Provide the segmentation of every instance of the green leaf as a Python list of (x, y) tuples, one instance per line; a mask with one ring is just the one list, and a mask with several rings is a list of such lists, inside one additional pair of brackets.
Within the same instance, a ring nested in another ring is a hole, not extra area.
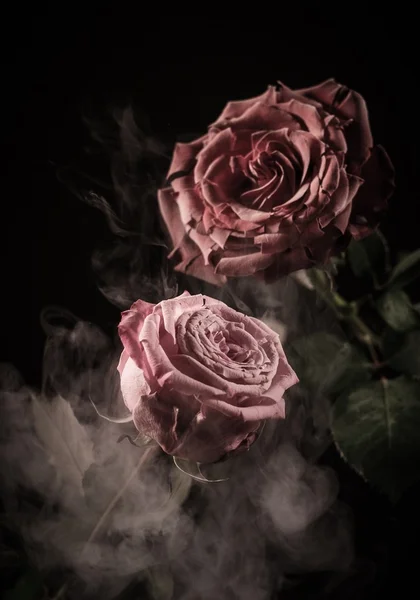
[(42, 598), (42, 586), (43, 588), (42, 580), (39, 573), (33, 569), (28, 569), (19, 579), (13, 588), (6, 591), (2, 597), (5, 600), (37, 600)]
[(287, 352), (288, 358), (292, 366), (299, 375), (301, 383), (310, 390), (322, 391), (329, 394), (338, 394), (347, 389), (349, 385), (353, 386), (355, 382), (365, 382), (370, 380), (371, 376), (370, 366), (368, 362), (356, 347), (334, 335), (322, 332), (318, 332), (310, 336), (303, 337), (296, 340), (291, 344)]
[(387, 286), (394, 288), (402, 288), (410, 283), (420, 276), (420, 249), (417, 250), (407, 255), (397, 264), (393, 270), (387, 283)]
[(344, 394), (338, 399), (333, 408), (332, 430), (336, 445), (344, 457), (353, 468), (374, 485), (388, 495), (392, 501), (397, 501), (406, 490), (420, 478), (419, 464), (420, 460), (420, 383), (409, 379), (405, 375), (392, 380), (374, 381), (348, 394)]
[(405, 332), (420, 326), (420, 316), (412, 305), (409, 297), (404, 291), (397, 289), (392, 289), (378, 298), (376, 305), (379, 313), (386, 323), (395, 330), (401, 332)]
[(389, 270), (389, 250), (385, 239), (378, 230), (369, 236), (359, 241), (353, 240), (347, 249), (347, 258), (351, 269), (356, 277), (363, 277), (369, 275), (375, 278), (381, 279), (385, 273)]
[(390, 326), (386, 327), (381, 340), (381, 353), (385, 361), (386, 360), (393, 356), (398, 352), (399, 352), (403, 345), (405, 336), (404, 333), (398, 332)]
[(416, 377), (420, 377), (420, 330), (416, 330), (406, 334), (399, 350), (387, 360), (387, 364), (397, 371)]

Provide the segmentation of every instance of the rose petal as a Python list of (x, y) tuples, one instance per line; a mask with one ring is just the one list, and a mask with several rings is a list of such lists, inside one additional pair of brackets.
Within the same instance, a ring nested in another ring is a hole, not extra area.
[(329, 79), (315, 86), (309, 88), (298, 90), (299, 93), (320, 102), (331, 112), (335, 113), (342, 120), (353, 120), (346, 130), (346, 137), (348, 144), (348, 154), (358, 162), (366, 160), (369, 154), (369, 150), (373, 145), (373, 140), (370, 128), (366, 103), (360, 94), (338, 83), (333, 79)]
[(226, 242), (229, 237), (231, 233), (231, 231), (226, 229), (222, 229), (218, 227), (214, 227), (210, 233), (211, 234), (209, 234), (212, 240), (217, 243), (219, 247), (223, 249), (225, 246)]
[(265, 269), (272, 264), (273, 260), (272, 255), (263, 254), (262, 252), (239, 256), (229, 257), (224, 257), (219, 260), (215, 268), (216, 273), (228, 276), (242, 276), (255, 274), (258, 271)]
[(248, 406), (235, 406), (219, 399), (210, 399), (205, 401), (205, 406), (209, 408), (213, 408), (218, 411), (227, 416), (237, 418), (241, 418), (245, 422), (252, 422), (270, 419), (277, 419), (285, 417), (285, 407), (283, 397), (276, 401), (268, 397), (260, 396), (258, 399), (258, 405)]
[(162, 301), (157, 305), (156, 312), (159, 312), (162, 316), (164, 328), (172, 337), (174, 342), (176, 342), (176, 337), (175, 328), (176, 322), (180, 316), (187, 312), (201, 309), (206, 306), (211, 307), (219, 304), (219, 301), (207, 296), (201, 294), (191, 295), (187, 292), (175, 298)]
[(216, 275), (212, 266), (204, 263), (204, 259), (200, 250), (192, 240), (188, 237), (180, 217), (180, 213), (177, 205), (175, 201), (175, 193), (169, 187), (158, 191), (158, 200), (161, 214), (169, 232), (174, 247), (171, 256), (174, 252), (178, 252), (181, 256), (181, 261), (176, 265), (175, 270), (192, 275), (216, 285), (222, 285), (227, 279), (221, 275)]
[(176, 143), (174, 150), (172, 160), (167, 177), (168, 180), (180, 172), (184, 173), (189, 172), (193, 169), (197, 155), (203, 146), (207, 139), (207, 136), (203, 136), (189, 143)]
[(296, 99), (292, 99), (287, 102), (278, 106), (300, 119), (306, 129), (318, 139), (322, 139), (324, 131), (323, 123), (321, 117), (317, 108), (309, 104), (298, 101)]
[[(364, 180), (363, 184), (359, 190), (353, 202), (353, 208), (349, 230), (352, 236), (356, 239), (360, 239), (372, 232), (379, 222), (387, 206), (387, 201), (392, 194), (395, 188), (395, 171), (387, 153), (381, 146), (376, 146), (372, 149), (371, 156), (363, 167), (361, 174)], [(358, 223), (359, 217), (363, 217), (365, 224)]]
[(203, 256), (199, 253), (193, 251), (183, 246), (182, 251), (183, 260), (174, 267), (175, 271), (178, 271), (205, 281), (213, 285), (220, 286), (224, 285), (228, 279), (223, 275), (215, 273), (214, 267), (211, 265), (205, 265)]
[(122, 371), (120, 372), (121, 376), (121, 390), (123, 399), (128, 409), (132, 412), (136, 406), (140, 398), (144, 396), (149, 396), (151, 392), (151, 389), (145, 378), (144, 371), (138, 367), (134, 360), (129, 357)]
[(231, 129), (227, 128), (216, 135), (201, 151), (198, 157), (194, 172), (194, 179), (196, 183), (203, 179), (210, 165), (218, 158), (227, 156), (233, 148), (235, 140)]
[[(134, 361), (139, 368), (143, 369), (143, 355), (141, 347), (139, 344), (139, 337), (146, 318), (152, 313), (155, 305), (138, 299), (129, 310), (123, 312), (121, 316), (121, 320), (118, 326), (118, 332), (126, 352)], [(124, 365), (120, 360), (120, 368)], [(123, 360), (125, 365), (125, 355)]]
[(160, 344), (159, 335), (159, 315), (155, 314), (149, 316), (145, 322), (141, 333), (140, 338), (148, 363), (158, 382), (162, 388), (182, 390), (186, 394), (190, 394), (194, 395), (201, 394), (211, 397), (225, 394), (223, 391), (212, 386), (196, 380), (185, 373), (181, 372), (175, 368), (174, 363), (176, 357), (172, 357), (172, 361), (170, 361)]
[(202, 218), (204, 208), (203, 203), (195, 188), (194, 180), (192, 176), (181, 177), (173, 181), (172, 188), (177, 194), (174, 195), (174, 199), (178, 206), (180, 213), (181, 220), (185, 226), (189, 224), (193, 221), (197, 222), (201, 220)]
[(291, 237), (290, 230), (286, 233), (267, 233), (258, 235), (254, 237), (254, 243), (261, 246), (261, 252), (264, 254), (270, 254), (278, 252), (282, 252), (287, 249), (291, 247), (298, 237), (296, 232), (294, 237)]
[[(177, 457), (205, 464), (214, 463), (228, 453), (240, 450), (242, 444), (245, 451), (256, 437), (255, 433), (260, 426), (260, 422), (245, 422), (240, 418), (229, 418), (218, 411), (203, 405), (201, 409), (173, 452)], [(247, 444), (248, 437), (252, 438), (251, 442)]]
[(133, 411), (133, 419), (135, 427), (143, 434), (155, 440), (162, 448), (166, 453), (171, 454), (177, 443), (176, 427), (179, 409), (175, 406), (161, 400), (157, 394), (140, 397)]

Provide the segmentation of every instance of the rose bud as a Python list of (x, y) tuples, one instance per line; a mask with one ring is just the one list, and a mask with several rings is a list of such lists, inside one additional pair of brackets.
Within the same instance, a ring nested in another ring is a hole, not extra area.
[(288, 363), (277, 333), (256, 318), (245, 316), (217, 300), (200, 294), (194, 296), (186, 292), (180, 296), (155, 305), (139, 300), (123, 313), (119, 327), (119, 334), (124, 347), (118, 367), (120, 375), (122, 396), (126, 405), (132, 414), (134, 424), (139, 432), (154, 439), (167, 454), (201, 463), (212, 463), (229, 455), (248, 449), (258, 436), (258, 431), (266, 419), (283, 419), (285, 415), (284, 392), (299, 381)]
[(180, 258), (175, 269), (221, 286), (230, 277), (254, 275), (268, 282), (288, 273), (323, 263), (346, 247), (352, 238), (359, 239), (368, 235), (377, 227), (394, 187), (394, 171), (387, 154), (380, 146), (374, 146), (365, 101), (359, 94), (330, 79), (316, 86), (294, 91), (282, 84), (272, 87), (259, 97), (228, 103), (216, 122), (210, 126), (207, 134), (191, 143), (176, 144), (165, 188), (159, 191), (159, 207), (173, 244), (172, 253)]

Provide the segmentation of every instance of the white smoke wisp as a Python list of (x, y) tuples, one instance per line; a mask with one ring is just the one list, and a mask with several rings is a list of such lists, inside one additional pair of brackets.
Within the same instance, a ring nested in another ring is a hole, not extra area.
[[(190, 486), (189, 476), (168, 471), (170, 461), (160, 456), (138, 468), (143, 456), (154, 448), (128, 443), (138, 434), (132, 423), (116, 424), (98, 417), (91, 402), (95, 402), (102, 412), (112, 417), (125, 417), (127, 412), (120, 397), (116, 367), (117, 354), (102, 332), (93, 325), (79, 321), (63, 310), (60, 326), (47, 320), (50, 337), (46, 347), (43, 391), (37, 392), (27, 387), (12, 365), (1, 365), (1, 403), (2, 417), (0, 429), (1, 470), (5, 508), (19, 526), (34, 563), (45, 572), (60, 568), (68, 569), (76, 574), (79, 582), (75, 589), (70, 575), (70, 593), (78, 594), (100, 589), (102, 598), (113, 598), (134, 579), (144, 577), (148, 570), (162, 561), (161, 550), (157, 549), (156, 539), (168, 535), (176, 529), (181, 497)], [(61, 319), (55, 308), (48, 316), (53, 320)], [(31, 497), (29, 502), (21, 503), (22, 490)]]

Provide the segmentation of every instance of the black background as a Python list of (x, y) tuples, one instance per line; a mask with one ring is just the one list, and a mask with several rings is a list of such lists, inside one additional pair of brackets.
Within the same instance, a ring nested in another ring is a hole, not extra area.
[[(39, 5), (28, 10), (18, 6), (3, 18), (2, 69), (1, 245), (2, 348), (0, 358), (14, 364), (32, 385), (40, 382), (44, 336), (39, 323), (39, 313), (46, 304), (63, 305), (82, 318), (112, 330), (120, 314), (98, 291), (89, 260), (99, 241), (107, 234), (104, 220), (96, 210), (79, 201), (57, 175), (57, 169), (76, 164), (90, 170), (84, 152), (90, 136), (82, 117), (108, 119), (113, 107), (133, 103), (154, 137), (170, 144), (184, 133), (201, 132), (219, 113), (227, 101), (257, 95), (279, 79), (292, 88), (312, 85), (332, 76), (360, 93), (367, 99), (375, 141), (386, 148), (396, 168), (398, 187), (383, 227), (394, 249), (409, 250), (418, 247), (418, 175), (416, 151), (419, 137), (416, 55), (417, 41), (413, 15), (381, 6), (380, 15), (364, 6), (335, 3), (333, 9), (314, 4), (309, 11), (303, 4), (292, 11), (279, 4), (236, 5), (237, 13), (230, 16), (210, 5), (197, 5), (189, 12), (169, 14), (163, 5), (149, 14), (150, 5), (105, 2), (100, 4), (57, 3), (51, 7)], [(329, 462), (339, 468), (343, 496), (355, 511), (358, 556), (369, 564), (363, 598), (379, 597), (387, 590), (398, 592), (416, 577), (416, 538), (418, 530), (411, 496), (395, 512), (332, 455)]]

